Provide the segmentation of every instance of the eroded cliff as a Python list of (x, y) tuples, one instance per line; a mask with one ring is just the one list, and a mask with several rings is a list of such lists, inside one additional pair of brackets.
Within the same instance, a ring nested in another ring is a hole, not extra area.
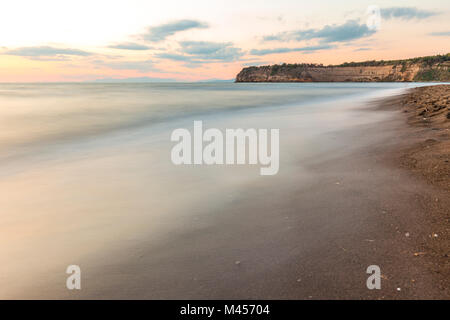
[(416, 81), (450, 81), (450, 54), (441, 56), (425, 57), (406, 60), (384, 61), (372, 61), (357, 63), (347, 63), (336, 66), (326, 66), (311, 64), (287, 64), (244, 68), (236, 77), (236, 82), (393, 82)]

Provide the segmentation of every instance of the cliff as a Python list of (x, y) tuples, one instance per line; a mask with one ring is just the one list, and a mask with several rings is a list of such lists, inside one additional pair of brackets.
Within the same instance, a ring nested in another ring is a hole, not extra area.
[(332, 66), (327, 66), (312, 64), (287, 64), (244, 68), (236, 77), (236, 82), (399, 82), (422, 81), (450, 81), (450, 54), (445, 55), (431, 56), (404, 60), (355, 62)]

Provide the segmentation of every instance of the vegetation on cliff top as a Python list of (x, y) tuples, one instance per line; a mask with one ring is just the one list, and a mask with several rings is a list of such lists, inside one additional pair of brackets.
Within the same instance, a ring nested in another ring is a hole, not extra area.
[(440, 55), (420, 57), (408, 59), (398, 60), (376, 60), (360, 62), (345, 62), (341, 64), (324, 66), (323, 64), (304, 63), (286, 64), (286, 63), (269, 66), (263, 66), (259, 67), (253, 66), (245, 69), (267, 68), (271, 67), (272, 72), (275, 73), (282, 69), (304, 68), (319, 67), (350, 67), (373, 66), (400, 65), (405, 66), (409, 64), (421, 64), (425, 66), (429, 66), (444, 63), (450, 61), (450, 52), (444, 55)]
[(376, 60), (360, 62), (346, 62), (342, 64), (334, 66), (341, 67), (348, 67), (371, 66), (377, 66), (396, 65), (417, 64), (421, 64), (429, 66), (450, 61), (450, 53), (443, 55), (427, 56), (408, 59), (398, 60), (384, 60), (376, 61)]
[[(356, 62), (347, 62), (337, 65), (328, 65), (307, 63), (267, 65), (258, 67), (254, 66), (242, 69), (236, 78), (236, 82), (264, 82), (294, 81), (298, 82), (311, 81), (450, 81), (450, 53), (443, 55), (428, 56), (399, 60), (388, 60)], [(357, 77), (364, 72), (360, 69), (358, 75), (349, 75), (347, 78), (338, 80), (332, 74), (328, 74), (328, 78), (315, 79), (311, 74), (312, 69), (321, 69), (333, 72), (331, 68), (343, 68), (386, 67), (392, 66), (393, 72), (382, 76), (374, 71), (367, 71), (367, 74)]]

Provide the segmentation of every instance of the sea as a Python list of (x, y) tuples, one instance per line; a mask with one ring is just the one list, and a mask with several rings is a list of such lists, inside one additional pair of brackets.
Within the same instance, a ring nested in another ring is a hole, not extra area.
[[(267, 221), (290, 210), (288, 199), (322, 181), (342, 181), (341, 173), (326, 170), (362, 148), (389, 138), (390, 133), (382, 128), (399, 112), (375, 110), (373, 101), (405, 92), (409, 88), (426, 85), (419, 83), (216, 83), (0, 83), (0, 298), (70, 297), (133, 297), (143, 293), (147, 297), (160, 298), (220, 297), (220, 283), (238, 283), (239, 278), (226, 277), (222, 268), (229, 262), (232, 269), (251, 255), (242, 248), (262, 250), (266, 235), (276, 233), (279, 226)], [(261, 176), (258, 165), (175, 165), (171, 160), (171, 134), (177, 127), (192, 130), (194, 121), (202, 121), (204, 129), (279, 129), (279, 172), (272, 176)], [(81, 293), (74, 293), (66, 289), (66, 268), (70, 265), (79, 265), (83, 276)], [(369, 136), (363, 132), (378, 127), (380, 131)], [(306, 206), (295, 211), (300, 215), (308, 210)], [(201, 279), (203, 270), (210, 278)], [(287, 249), (276, 251), (288, 255)], [(147, 279), (144, 287), (140, 279)]]

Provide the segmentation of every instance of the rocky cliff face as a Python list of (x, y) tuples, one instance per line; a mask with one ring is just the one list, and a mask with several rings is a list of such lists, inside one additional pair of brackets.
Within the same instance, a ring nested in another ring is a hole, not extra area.
[(446, 62), (433, 64), (413, 63), (391, 64), (376, 66), (332, 66), (306, 65), (279, 65), (244, 68), (236, 77), (236, 82), (394, 82), (417, 81), (450, 81), (450, 61), (444, 61)]

